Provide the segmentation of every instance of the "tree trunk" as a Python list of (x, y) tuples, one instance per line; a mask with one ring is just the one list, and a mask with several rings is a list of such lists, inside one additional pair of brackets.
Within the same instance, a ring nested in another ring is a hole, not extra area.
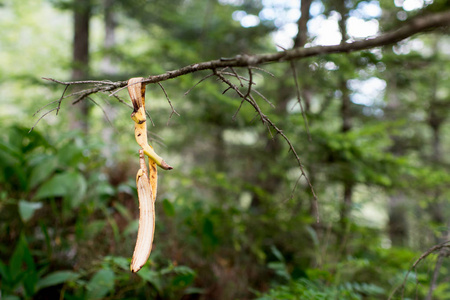
[[(285, 76), (281, 82), (280, 86), (278, 88), (277, 98), (275, 112), (278, 116), (285, 116), (287, 113), (287, 105), (292, 98), (296, 91), (287, 86), (286, 82), (294, 77), (291, 72), (287, 73), (289, 77)], [(309, 12), (312, 0), (301, 1), (301, 15), (298, 21), (298, 33), (294, 40), (294, 47), (302, 47), (306, 44), (307, 38), (307, 23), (310, 17)], [(256, 178), (256, 184), (263, 187), (271, 195), (275, 194), (281, 185), (283, 178), (279, 175), (274, 175), (272, 176), (268, 176), (262, 181)], [(272, 140), (268, 140), (265, 149), (266, 161), (270, 161), (277, 157), (279, 157), (283, 148), (281, 144), (281, 140), (275, 138)], [(258, 195), (254, 194), (251, 205), (253, 209), (257, 208), (260, 204), (261, 200)], [(300, 68), (306, 68), (307, 65), (300, 64)], [(306, 105), (309, 109), (309, 101), (305, 100)], [(254, 175), (258, 175), (257, 171)], [(299, 202), (299, 207), (302, 205)]]
[(407, 245), (408, 227), (407, 220), (406, 216), (405, 211), (407, 211), (406, 202), (405, 196), (400, 192), (389, 196), (389, 202), (388, 213), (389, 217), (388, 224), (388, 229), (389, 237), (393, 246), (401, 247)]
[[(389, 236), (392, 245), (401, 247), (406, 245), (408, 240), (408, 232), (407, 207), (408, 209), (407, 201), (404, 194), (400, 191), (389, 194), (388, 203), (388, 220), (387, 229)], [(389, 83), (387, 86), (386, 95), (388, 95), (388, 102), (385, 111), (386, 121), (395, 120), (400, 107), (400, 101), (397, 96), (399, 92), (397, 88), (396, 76), (394, 75), (388, 79)], [(405, 154), (403, 143), (404, 142), (394, 135), (389, 136), (393, 142), (389, 151), (395, 156), (401, 156)]]
[[(106, 75), (113, 76), (118, 73), (118, 68), (113, 62), (111, 52), (116, 42), (115, 34), (116, 24), (114, 9), (114, 0), (103, 0), (104, 24), (104, 40), (103, 44), (105, 53), (101, 62), (100, 69)], [(105, 145), (109, 145), (104, 149), (104, 155), (107, 159), (107, 163), (113, 165), (116, 163), (114, 159), (116, 152), (118, 148), (115, 142), (115, 131), (113, 126), (105, 126), (102, 130), (102, 137)], [(103, 109), (106, 116), (104, 117), (105, 123), (109, 122), (114, 123), (118, 113), (117, 112), (118, 108), (112, 105), (106, 105)]]
[[(345, 254), (346, 250), (347, 230), (349, 222), (349, 217), (351, 212), (354, 183), (351, 178), (345, 178), (343, 182), (343, 197), (340, 212), (340, 230), (337, 238), (342, 242), (341, 249), (341, 254)], [(347, 86), (347, 78), (340, 78), (339, 88), (342, 94), (341, 101), (341, 117), (342, 123), (341, 132), (346, 133), (352, 129), (352, 119), (351, 106), (350, 91)], [(344, 1), (340, 1), (338, 5), (338, 11), (341, 16), (341, 18), (338, 23), (342, 38), (341, 43), (345, 43), (347, 36), (346, 22), (348, 17), (348, 10), (345, 5)]]
[[(80, 0), (78, 1), (74, 1), (74, 29), (73, 52), (72, 79), (75, 80), (80, 80), (88, 77), (89, 65), (89, 23), (91, 15), (91, 5), (90, 0)], [(76, 105), (78, 108), (78, 113), (72, 114), (71, 124), (71, 128), (76, 129), (81, 129), (84, 133), (88, 133), (88, 118), (89, 104), (87, 100), (83, 100)]]
[(113, 6), (114, 8), (114, 0), (103, 0), (104, 14), (104, 30), (105, 34), (104, 45), (105, 54), (102, 60), (101, 65), (101, 69), (103, 74), (110, 75), (114, 75), (119, 71), (114, 63), (113, 65), (111, 52), (116, 42), (115, 33), (116, 23), (114, 11)]

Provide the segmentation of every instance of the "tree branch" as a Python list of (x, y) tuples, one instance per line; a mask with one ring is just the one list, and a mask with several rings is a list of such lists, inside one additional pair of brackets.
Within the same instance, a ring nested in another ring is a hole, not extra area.
[(443, 242), (432, 247), (423, 253), (421, 255), (413, 264), (407, 272), (401, 285), (395, 288), (388, 298), (388, 300), (392, 299), (392, 298), (400, 286), (402, 289), (401, 292), (401, 299), (405, 298), (404, 297), (405, 288), (406, 282), (409, 276), (409, 275), (413, 269), (415, 270), (418, 264), (425, 259), (431, 254), (441, 250), (444, 249), (450, 249), (450, 240)]
[[(431, 14), (417, 17), (393, 31), (382, 34), (377, 37), (350, 43), (342, 43), (338, 45), (326, 46), (319, 46), (307, 48), (296, 48), (280, 52), (274, 53), (255, 55), (238, 55), (232, 58), (223, 58), (189, 65), (176, 70), (168, 71), (162, 74), (149, 76), (142, 81), (144, 84), (156, 83), (199, 71), (206, 70), (211, 70), (229, 67), (247, 67), (270, 63), (289, 61), (325, 54), (336, 53), (346, 53), (374, 48), (396, 43), (418, 33), (430, 30), (434, 28), (442, 27), (450, 25), (450, 10), (444, 12)], [(92, 94), (98, 92), (106, 92), (127, 86), (127, 81), (114, 82), (94, 81), (64, 82), (49, 78), (42, 78), (44, 79), (67, 85), (90, 83), (98, 84), (99, 85), (82, 93), (77, 100), (83, 99)]]

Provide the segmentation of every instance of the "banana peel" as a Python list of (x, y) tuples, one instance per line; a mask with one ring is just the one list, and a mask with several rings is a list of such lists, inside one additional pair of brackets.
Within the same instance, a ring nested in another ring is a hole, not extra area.
[(140, 213), (139, 220), (139, 226), (137, 239), (130, 267), (132, 272), (138, 272), (147, 261), (152, 249), (155, 227), (155, 203), (156, 193), (153, 193), (149, 178), (147, 174), (147, 169), (145, 163), (144, 152), (141, 148), (140, 152), (140, 168), (137, 173), (136, 180), (139, 202), (139, 209)]
[[(138, 272), (147, 261), (152, 249), (155, 227), (155, 203), (157, 191), (157, 165), (166, 170), (172, 169), (153, 149), (148, 143), (146, 123), (145, 102), (145, 86), (142, 82), (144, 78), (139, 77), (137, 78), (131, 78), (128, 82), (128, 91), (134, 108), (131, 118), (135, 123), (135, 137), (137, 142), (141, 147), (139, 154), (140, 168), (137, 173), (136, 180), (139, 202), (139, 225), (136, 243), (130, 267), (132, 272)], [(147, 171), (144, 154), (149, 157), (149, 173), (147, 176)]]

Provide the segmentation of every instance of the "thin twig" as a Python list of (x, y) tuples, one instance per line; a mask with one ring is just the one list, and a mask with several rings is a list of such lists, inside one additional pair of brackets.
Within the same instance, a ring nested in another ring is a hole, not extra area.
[(273, 108), (275, 108), (274, 104), (270, 101), (261, 93), (258, 90), (254, 89), (252, 90), (264, 100)]
[[(242, 98), (242, 100), (237, 110), (234, 114), (232, 118), (233, 122), (234, 120), (235, 122), (237, 115), (242, 107), (242, 106), (244, 102), (250, 95), (252, 90), (253, 78), (253, 74), (250, 68), (248, 68), (249, 76), (249, 80), (248, 78), (249, 83), (248, 84), (248, 88), (247, 92)], [(243, 83), (240, 80), (241, 84)]]
[(133, 109), (133, 106), (128, 103), (120, 98), (119, 96), (115, 95), (112, 96), (117, 99), (120, 103), (124, 104), (130, 108)]
[(230, 67), (231, 70), (235, 76), (239, 81), (241, 87), (245, 87), (244, 86), (239, 75), (237, 73), (234, 68)]
[(67, 84), (65, 87), (65, 88), (59, 100), (58, 99), (58, 104), (56, 112), (56, 115), (58, 115), (61, 105), (62, 101), (64, 97), (64, 95), (70, 85), (71, 84)]
[(289, 147), (296, 159), (302, 175), (304, 176), (307, 182), (313, 196), (314, 205), (316, 212), (316, 220), (318, 224), (320, 220), (319, 215), (318, 203), (318, 199), (311, 182), (305, 171), (302, 163), (292, 143), (282, 130), (277, 127), (265, 114), (263, 114), (255, 100), (254, 100), (251, 95), (247, 90), (247, 95), (245, 95), (241, 92), (237, 86), (232, 83), (226, 78), (221, 74), (214, 69), (213, 71), (215, 75), (221, 79), (225, 83), (233, 89), (243, 99), (250, 103), (254, 107), (258, 114), (263, 124), (267, 124), (271, 127), (285, 140)]
[(50, 110), (42, 115), (31, 128), (28, 133), (32, 132), (32, 130), (36, 127), (40, 120), (44, 118), (44, 117), (50, 113), (55, 110), (57, 110), (57, 108), (54, 108)]
[(297, 98), (298, 102), (300, 106), (305, 126), (306, 131), (307, 133), (308, 139), (311, 143), (312, 140), (310, 132), (306, 114), (301, 101), (301, 95), (299, 86), (298, 81), (297, 74), (294, 62), (292, 60), (290, 63), (292, 70), (296, 88)]
[(180, 114), (175, 110), (167, 93), (162, 84), (158, 82), (158, 84), (164, 93), (169, 104), (172, 110), (168, 120), (167, 123), (168, 126), (170, 121), (170, 120), (173, 114), (177, 114), (175, 115), (180, 116)]
[(60, 100), (55, 100), (49, 103), (44, 106), (40, 107), (33, 115), (34, 116), (48, 106), (55, 103), (59, 101)]
[(209, 74), (205, 76), (201, 79), (195, 84), (187, 91), (184, 94), (185, 96), (191, 92), (192, 90), (193, 89), (202, 82), (208, 78), (214, 76), (214, 74)]
[(274, 77), (276, 76), (272, 73), (262, 68), (254, 66), (250, 66), (249, 68), (258, 70), (263, 72), (266, 73), (272, 77), (276, 78)]
[(115, 85), (118, 84), (111, 81), (102, 81), (92, 80), (76, 81), (72, 81), (66, 82), (57, 80), (52, 78), (42, 77), (42, 79), (50, 81), (57, 83), (66, 85), (85, 84), (93, 84), (100, 85), (98, 84), (111, 85)]
[(97, 106), (101, 109), (107, 121), (110, 125), (113, 129), (114, 127), (114, 131), (118, 132), (109, 118), (106, 112), (101, 105), (100, 105), (91, 97), (87, 97), (87, 99), (94, 103)]
[(225, 94), (227, 91), (231, 89), (231, 87), (229, 87), (225, 89), (222, 93), (223, 94)]

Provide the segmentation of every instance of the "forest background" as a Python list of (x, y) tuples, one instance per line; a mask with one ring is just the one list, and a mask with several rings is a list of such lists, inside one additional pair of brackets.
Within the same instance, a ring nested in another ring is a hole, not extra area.
[[(279, 132), (222, 81), (208, 71), (193, 72), (161, 83), (147, 85), (147, 105), (152, 121), (148, 126), (152, 145), (175, 169), (160, 172), (154, 247), (148, 264), (136, 275), (128, 270), (139, 224), (135, 175), (139, 164), (126, 88), (114, 94), (95, 92), (73, 106), (76, 97), (64, 98), (57, 116), (58, 99), (63, 95), (97, 86), (92, 84), (66, 86), (42, 79), (119, 81), (158, 74), (208, 60), (233, 61), (234, 56), (281, 52), (294, 47), (311, 47), (357, 41), (398, 29), (415, 18), (427, 18), (450, 11), (450, 1), (436, 0), (325, 1), (181, 0), (163, 1), (95, 0), (1, 0), (0, 5), (0, 243), (0, 299), (388, 299), (447, 299), (450, 294), (449, 232), (450, 140), (450, 40), (448, 27), (434, 28), (395, 43), (355, 52), (317, 55), (288, 62), (276, 62), (251, 68), (229, 68), (226, 75), (245, 95), (248, 91)], [(297, 151), (305, 173), (301, 169), (291, 146)]]

